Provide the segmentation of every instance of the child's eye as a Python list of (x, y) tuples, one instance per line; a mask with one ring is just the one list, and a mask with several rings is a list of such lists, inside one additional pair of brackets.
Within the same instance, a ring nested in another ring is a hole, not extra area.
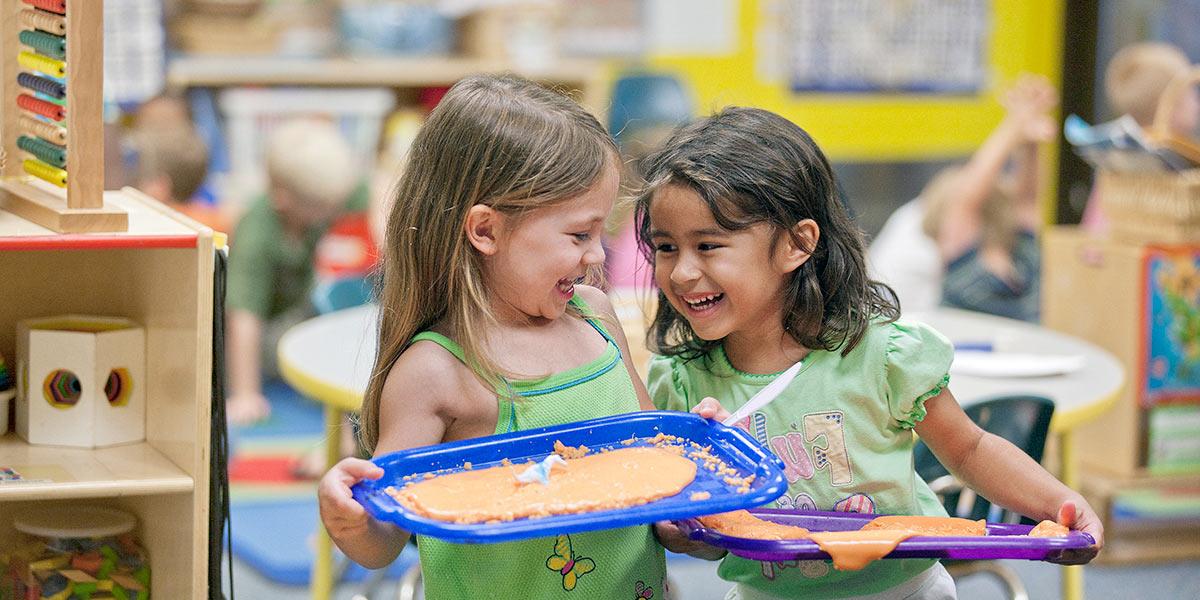
[(583, 242), (589, 241), (591, 238), (591, 232), (583, 232), (581, 233), (575, 233), (571, 234), (575, 239), (576, 241)]
[(665, 243), (659, 243), (654, 246), (654, 250), (659, 253), (667, 253), (675, 251), (675, 246), (671, 244)]
[(712, 243), (702, 243), (697, 246), (698, 250), (702, 251), (708, 251), (717, 249), (721, 247), (721, 245)]

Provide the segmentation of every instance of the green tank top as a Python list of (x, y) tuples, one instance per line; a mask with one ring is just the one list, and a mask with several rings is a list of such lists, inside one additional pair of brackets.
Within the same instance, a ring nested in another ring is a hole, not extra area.
[[(665, 578), (665, 555), (648, 525), (492, 544), (457, 544), (422, 536), (418, 542), (426, 598), (432, 600), (455, 599), (484, 599), (633, 598), (651, 591), (660, 599)], [(616, 343), (597, 320), (587, 320), (608, 342), (607, 349), (598, 359), (576, 368), (535, 380), (511, 380), (507, 383), (519, 398), (514, 402), (497, 393), (499, 414), (495, 430), (497, 434), (638, 411), (637, 395)], [(443, 335), (427, 331), (414, 336), (413, 341), (434, 341), (463, 361), (463, 349)], [(576, 296), (571, 301), (587, 315), (591, 310)]]

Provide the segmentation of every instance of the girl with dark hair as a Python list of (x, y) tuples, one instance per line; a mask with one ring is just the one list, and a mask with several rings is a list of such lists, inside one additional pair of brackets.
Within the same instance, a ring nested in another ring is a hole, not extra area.
[[(729, 108), (678, 130), (645, 164), (647, 186), (634, 207), (640, 244), (653, 266), (659, 301), (647, 342), (659, 355), (649, 368), (649, 392), (659, 409), (690, 410), (709, 418), (723, 419), (789, 366), (802, 361), (801, 371), (780, 397), (738, 423), (784, 460), (790, 489), (775, 504), (798, 509), (945, 516), (941, 503), (913, 470), (914, 430), (960, 479), (996, 503), (1036, 519), (1052, 519), (1094, 535), (1097, 545), (1063, 562), (1087, 562), (1103, 544), (1100, 519), (1079, 494), (1067, 488), (1012, 444), (977, 427), (963, 412), (947, 387), (953, 348), (945, 338), (924, 324), (901, 321), (894, 292), (866, 275), (863, 237), (838, 200), (837, 186), (827, 159), (806, 132), (778, 115), (758, 109)], [(954, 583), (936, 561), (919, 559), (878, 561), (859, 571), (834, 571), (828, 562), (762, 563), (728, 555), (718, 573), (736, 584), (728, 598), (954, 598)], [(724, 553), (684, 538), (674, 526), (661, 522), (655, 529), (667, 549), (715, 558)]]

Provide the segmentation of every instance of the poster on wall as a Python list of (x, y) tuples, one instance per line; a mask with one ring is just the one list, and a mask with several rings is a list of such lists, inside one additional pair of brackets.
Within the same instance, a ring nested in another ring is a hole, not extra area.
[(986, 83), (988, 38), (991, 26), (991, 2), (987, 0), (911, 0), (904, 2), (880, 2), (876, 0), (787, 0), (783, 43), (791, 89), (796, 92), (937, 94), (962, 95), (978, 93)]
[(1146, 346), (1145, 376), (1142, 384), (1141, 403), (1144, 408), (1171, 403), (1200, 403), (1200, 249), (1189, 251), (1151, 251), (1147, 254), (1145, 268), (1145, 287), (1144, 342)]
[(1139, 394), (1140, 405), (1147, 410), (1147, 467), (1153, 474), (1187, 473), (1200, 472), (1200, 248), (1165, 250), (1151, 249), (1144, 258), (1142, 342), (1144, 355)]

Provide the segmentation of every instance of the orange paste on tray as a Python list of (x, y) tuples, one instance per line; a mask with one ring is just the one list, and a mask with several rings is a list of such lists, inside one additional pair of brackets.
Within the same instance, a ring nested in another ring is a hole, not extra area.
[(505, 464), (485, 469), (466, 470), (411, 483), (399, 489), (389, 488), (388, 493), (410, 511), (432, 519), (457, 523), (509, 521), (514, 519), (578, 513), (635, 506), (677, 494), (695, 479), (697, 465), (677, 452), (657, 447), (632, 447), (585, 455), (586, 447), (570, 448), (557, 443), (556, 452), (567, 459), (564, 464), (555, 465), (550, 469), (548, 483), (518, 481), (517, 476), (532, 464)]
[(1047, 520), (1043, 520), (1030, 531), (1028, 535), (1032, 537), (1065, 537), (1069, 535), (1069, 528), (1053, 521)]
[(949, 517), (907, 516), (878, 516), (859, 530), (849, 531), (810, 532), (804, 528), (779, 524), (761, 519), (745, 510), (702, 517), (698, 519), (705, 527), (730, 535), (746, 538), (772, 540), (795, 539), (811, 539), (833, 559), (835, 568), (842, 570), (860, 570), (871, 562), (888, 554), (904, 539), (917, 536), (986, 536), (986, 522)]

